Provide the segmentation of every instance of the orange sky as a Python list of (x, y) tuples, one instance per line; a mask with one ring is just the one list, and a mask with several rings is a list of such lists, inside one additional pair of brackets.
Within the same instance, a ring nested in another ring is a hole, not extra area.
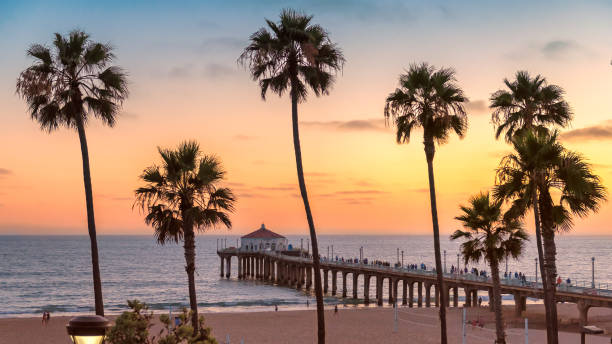
[[(345, 24), (335, 22), (332, 15), (321, 15), (320, 24), (330, 27), (331, 35), (343, 49), (348, 62), (330, 96), (311, 99), (300, 107), (303, 158), (316, 224), (321, 234), (352, 233), (422, 234), (431, 232), (425, 158), (419, 136), (409, 145), (396, 145), (392, 130), (383, 128), (382, 113), (385, 96), (396, 87), (397, 77), (411, 62), (427, 61), (435, 65), (454, 67), (460, 84), (470, 98), (470, 126), (465, 140), (454, 138), (437, 150), (435, 168), (441, 232), (450, 233), (458, 227), (452, 218), (458, 214), (458, 206), (471, 195), (492, 186), (499, 158), (510, 149), (505, 143), (495, 141), (487, 105), (488, 95), (502, 86), (502, 80), (521, 68), (544, 75), (549, 81), (564, 87), (576, 117), (570, 130), (588, 128), (565, 142), (568, 148), (580, 151), (592, 162), (607, 188), (612, 187), (611, 124), (612, 69), (609, 53), (612, 43), (608, 8), (576, 11), (568, 7), (549, 14), (529, 37), (525, 28), (513, 33), (511, 20), (500, 18), (490, 31), (483, 33), (469, 13), (458, 12), (454, 20), (460, 28), (443, 27), (427, 33), (426, 40), (415, 33), (427, 31), (426, 21), (409, 24), (398, 21), (379, 23), (356, 37), (351, 19)], [(258, 86), (234, 63), (247, 36), (263, 24), (263, 17), (274, 17), (278, 9), (271, 9), (230, 32), (221, 24), (207, 32), (210, 36), (198, 40), (207, 51), (195, 53), (189, 43), (175, 38), (146, 36), (145, 41), (131, 41), (114, 30), (100, 30), (96, 22), (81, 25), (97, 39), (114, 42), (119, 65), (129, 70), (131, 93), (115, 128), (107, 128), (93, 120), (87, 129), (93, 179), (96, 220), (100, 234), (149, 234), (140, 214), (131, 208), (141, 169), (158, 161), (157, 146), (170, 147), (186, 139), (197, 139), (206, 153), (218, 154), (228, 172), (228, 182), (239, 196), (232, 233), (242, 234), (258, 227), (261, 222), (282, 233), (306, 233), (306, 220), (298, 192), (291, 135), (289, 100), (272, 96), (265, 102), (260, 99)], [(49, 23), (25, 32), (25, 25), (14, 19), (0, 26), (0, 36), (12, 37), (7, 62), (0, 65), (0, 98), (2, 123), (0, 134), (0, 234), (86, 234), (86, 224), (80, 150), (76, 133), (66, 130), (45, 134), (29, 119), (24, 102), (13, 93), (17, 74), (30, 63), (23, 52), (31, 42), (50, 42), (52, 32), (69, 30)], [(609, 202), (597, 214), (576, 222), (575, 234), (609, 234), (612, 214)], [(401, 29), (411, 33), (399, 44), (393, 44), (388, 35)], [(595, 140), (589, 139), (594, 128), (604, 132)], [(569, 26), (548, 34), (562, 20)], [(508, 35), (503, 46), (494, 38), (499, 35)], [(172, 52), (166, 47), (176, 42)], [(171, 30), (185, 29), (180, 25)]]

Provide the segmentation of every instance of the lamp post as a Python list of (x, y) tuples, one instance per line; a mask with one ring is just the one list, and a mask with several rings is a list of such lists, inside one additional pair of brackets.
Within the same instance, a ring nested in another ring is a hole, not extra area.
[(444, 250), (444, 270), (443, 270), (446, 275), (447, 270), (446, 267), (446, 250)]
[(333, 245), (331, 245), (331, 257), (333, 261), (334, 258)]
[(95, 315), (91, 316), (80, 316), (72, 318), (66, 326), (68, 334), (74, 344), (103, 344), (104, 342), (107, 329), (111, 327), (110, 321), (103, 317)]
[(328, 261), (330, 257), (330, 248), (331, 247), (327, 246), (327, 257)]
[(363, 262), (363, 246), (361, 246), (359, 251), (360, 255), (359, 262), (361, 265)]
[(457, 265), (456, 270), (455, 270), (457, 275), (459, 274), (459, 270), (460, 258), (460, 253), (457, 253)]
[(401, 263), (401, 267), (403, 267), (404, 263), (404, 252), (402, 249), (401, 254), (401, 259), (402, 259)]
[(595, 288), (595, 278), (594, 269), (595, 257), (592, 257), (592, 288)]
[(536, 287), (537, 289), (538, 277), (538, 258), (533, 259), (535, 260), (535, 279)]
[(396, 260), (399, 264), (400, 259), (399, 255), (400, 251), (399, 253), (399, 248), (397, 248), (396, 251), (397, 260)]

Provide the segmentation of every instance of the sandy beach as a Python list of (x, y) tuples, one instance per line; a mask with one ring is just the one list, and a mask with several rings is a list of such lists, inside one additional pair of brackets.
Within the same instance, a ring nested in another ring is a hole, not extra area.
[[(398, 331), (394, 332), (394, 312), (392, 308), (345, 308), (341, 307), (337, 315), (331, 310), (327, 310), (326, 315), (327, 338), (329, 343), (438, 343), (439, 329), (437, 322), (437, 308), (398, 308)], [(240, 343), (241, 338), (246, 343), (315, 343), (315, 314), (313, 310), (293, 311), (238, 313), (205, 313), (206, 325), (213, 328), (213, 334), (220, 343), (225, 343), (228, 334), (232, 343)], [(69, 318), (57, 316), (52, 318), (48, 327), (42, 327), (40, 318), (22, 318), (0, 319), (0, 344), (65, 344), (70, 342), (66, 335), (65, 326)], [(485, 324), (484, 328), (467, 326), (467, 343), (491, 343), (494, 336), (493, 314), (485, 307), (469, 309), (468, 320), (481, 319)], [(559, 304), (559, 312), (561, 323), (560, 343), (579, 343), (577, 311), (574, 304)], [(590, 323), (606, 329), (606, 335), (588, 337), (587, 343), (598, 344), (610, 343), (610, 333), (612, 333), (612, 309), (594, 308), (590, 312)], [(527, 316), (530, 320), (529, 343), (545, 343), (544, 312), (542, 305), (528, 305)], [(508, 325), (508, 343), (524, 343), (523, 321), (513, 317), (513, 307), (505, 306), (506, 321)], [(461, 343), (461, 314), (460, 309), (449, 308), (448, 323), (449, 343)]]

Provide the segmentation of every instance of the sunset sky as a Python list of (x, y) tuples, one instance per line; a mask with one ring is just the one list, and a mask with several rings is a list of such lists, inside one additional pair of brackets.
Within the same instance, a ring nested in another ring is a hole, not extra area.
[[(87, 128), (98, 232), (102, 234), (150, 234), (141, 214), (131, 206), (141, 170), (159, 160), (156, 146), (171, 147), (186, 139), (198, 140), (204, 152), (219, 155), (228, 173), (228, 184), (239, 195), (232, 234), (245, 234), (265, 222), (268, 227), (283, 234), (306, 233), (307, 225), (297, 185), (292, 139), (289, 98), (271, 95), (263, 102), (257, 85), (236, 61), (251, 34), (265, 24), (264, 18), (276, 20), (282, 7), (292, 7), (314, 15), (314, 21), (329, 30), (332, 39), (342, 48), (347, 61), (330, 95), (318, 98), (313, 95), (300, 108), (303, 159), (316, 225), (321, 234), (361, 233), (425, 234), (431, 232), (426, 164), (420, 134), (408, 145), (396, 145), (393, 131), (385, 127), (383, 117), (384, 98), (397, 86), (398, 75), (414, 61), (455, 68), (458, 81), (468, 96), (469, 128), (465, 140), (454, 138), (439, 148), (434, 162), (441, 229), (445, 235), (459, 228), (453, 218), (470, 195), (490, 188), (494, 182), (494, 171), (501, 157), (510, 150), (508, 145), (495, 139), (487, 103), (491, 93), (503, 87), (503, 79), (525, 69), (563, 87), (576, 118), (562, 136), (564, 144), (589, 159), (607, 187), (612, 189), (612, 24), (612, 4), (609, 0), (544, 2), (433, 1), (421, 2), (367, 0), (311, 1), (268, 1), (195, 1), (175, 3), (164, 1), (63, 1), (1, 2), (0, 12), (0, 234), (86, 234), (86, 219), (80, 148), (76, 132), (64, 129), (48, 134), (29, 118), (24, 101), (15, 94), (16, 76), (32, 62), (24, 53), (31, 43), (51, 43), (53, 33), (79, 28), (91, 34), (93, 40), (113, 43), (117, 64), (129, 72), (130, 94), (114, 129), (92, 120)], [(606, 203), (598, 214), (576, 221), (575, 234), (612, 234), (612, 204)]]

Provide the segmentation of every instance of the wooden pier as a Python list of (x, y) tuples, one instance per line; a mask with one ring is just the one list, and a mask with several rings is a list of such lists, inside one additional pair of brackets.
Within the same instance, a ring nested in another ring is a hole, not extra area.
[[(320, 265), (324, 293), (347, 298), (347, 281), (350, 274), (352, 285), (352, 299), (359, 300), (358, 290), (359, 276), (362, 275), (363, 291), (363, 301), (366, 305), (373, 301), (383, 306), (383, 286), (386, 279), (388, 287), (388, 303), (393, 304), (401, 301), (402, 305), (422, 307), (439, 307), (439, 291), (436, 275), (433, 271), (407, 269), (406, 267), (395, 267), (358, 263), (352, 263), (322, 259)], [(252, 278), (291, 288), (311, 290), (313, 281), (312, 259), (308, 257), (293, 256), (272, 252), (241, 250), (234, 248), (227, 248), (216, 251), (221, 260), (220, 271), (221, 277), (231, 278), (231, 257), (237, 257), (237, 279)], [(492, 292), (492, 284), (489, 278), (466, 274), (448, 274), (444, 276), (444, 291), (448, 307), (452, 306), (459, 307), (459, 292), (461, 288), (465, 297), (463, 306), (468, 307), (477, 306), (478, 292), (486, 292), (491, 300)], [(579, 312), (581, 325), (587, 325), (588, 310), (592, 307), (605, 307), (612, 308), (612, 291), (572, 286), (560, 286), (557, 290), (556, 297), (558, 302), (570, 302), (576, 304)], [(524, 283), (515, 279), (502, 279), (501, 293), (514, 296), (516, 314), (520, 315), (526, 308), (526, 298), (544, 299), (541, 284), (530, 282)], [(370, 295), (371, 283), (375, 285), (375, 295)], [(340, 289), (338, 291), (338, 275), (342, 276)], [(329, 281), (331, 276), (331, 291)], [(399, 290), (403, 291), (399, 297)]]

